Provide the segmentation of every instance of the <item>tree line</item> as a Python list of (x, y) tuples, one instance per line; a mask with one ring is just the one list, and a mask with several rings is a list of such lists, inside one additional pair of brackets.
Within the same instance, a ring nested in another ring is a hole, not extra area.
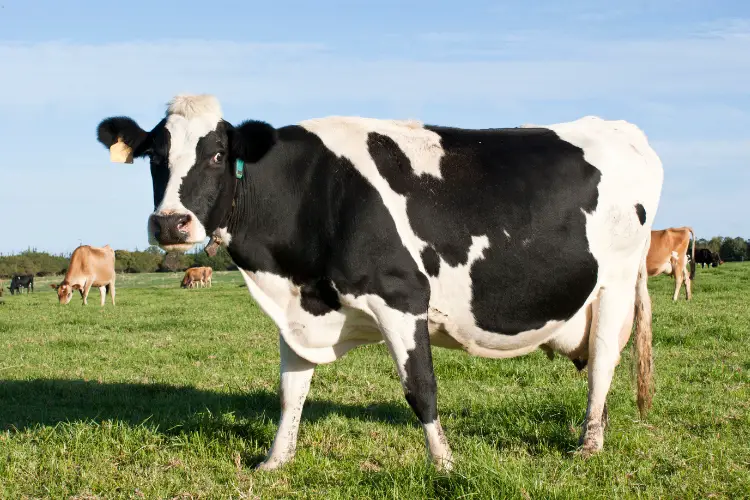
[[(200, 246), (188, 253), (165, 252), (156, 246), (151, 246), (144, 250), (115, 250), (115, 270), (119, 273), (141, 273), (182, 271), (190, 267), (199, 266), (209, 266), (216, 270), (232, 270), (236, 268), (226, 249), (221, 246), (214, 257), (209, 257)], [(0, 255), (0, 278), (8, 279), (15, 274), (32, 274), (38, 277), (65, 274), (72, 254), (52, 254), (34, 249), (29, 249), (15, 255)]]
[[(232, 270), (237, 269), (225, 248), (221, 246), (215, 256), (209, 257), (200, 245), (188, 253), (165, 252), (156, 246), (151, 246), (141, 251), (115, 250), (116, 260), (115, 264), (116, 272), (125, 273), (177, 272), (196, 266), (209, 266), (215, 270)], [(34, 249), (29, 249), (16, 255), (0, 255), (0, 278), (9, 278), (16, 274), (31, 274), (38, 276), (58, 275), (66, 272), (71, 254), (60, 254), (56, 255)], [(732, 238), (716, 236), (710, 239), (698, 238), (696, 248), (707, 248), (719, 254), (724, 262), (750, 261), (750, 241), (739, 237)]]

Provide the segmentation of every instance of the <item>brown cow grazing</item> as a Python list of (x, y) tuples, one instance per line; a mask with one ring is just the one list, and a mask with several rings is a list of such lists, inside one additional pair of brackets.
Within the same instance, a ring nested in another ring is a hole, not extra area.
[(181, 285), (182, 288), (193, 288), (200, 285), (204, 285), (204, 268), (200, 267), (191, 267), (193, 268), (188, 268), (185, 272)]
[(87, 305), (88, 292), (92, 286), (100, 288), (101, 306), (104, 306), (107, 290), (110, 294), (112, 305), (115, 306), (115, 281), (116, 277), (115, 266), (115, 252), (108, 244), (103, 247), (94, 247), (87, 245), (81, 245), (73, 251), (68, 269), (62, 283), (49, 285), (57, 291), (59, 304), (66, 304), (70, 302), (74, 291), (79, 291), (83, 300), (83, 305)]
[[(677, 300), (681, 286), (684, 280), (686, 291), (686, 299), (690, 300), (692, 296), (691, 283), (695, 275), (695, 245), (696, 239), (693, 229), (689, 227), (682, 227), (678, 228), (669, 228), (662, 230), (652, 230), (650, 247), (647, 257), (647, 271), (649, 277), (661, 274), (666, 274), (675, 277), (675, 288), (673, 300)], [(692, 255), (689, 274), (687, 267), (688, 262), (687, 253), (691, 234), (693, 239)]]

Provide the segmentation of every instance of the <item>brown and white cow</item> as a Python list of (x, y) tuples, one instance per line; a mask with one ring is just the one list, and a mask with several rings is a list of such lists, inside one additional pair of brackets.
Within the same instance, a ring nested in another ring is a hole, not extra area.
[(101, 306), (104, 306), (107, 290), (110, 294), (112, 305), (115, 306), (115, 281), (116, 277), (115, 266), (115, 252), (108, 244), (103, 247), (94, 247), (87, 245), (81, 245), (75, 249), (71, 257), (69, 266), (63, 281), (59, 284), (50, 284), (51, 287), (57, 290), (59, 304), (66, 304), (70, 302), (74, 291), (79, 291), (83, 300), (83, 305), (87, 305), (88, 294), (92, 286), (100, 288)]
[[(695, 275), (695, 245), (696, 239), (693, 229), (689, 227), (680, 227), (651, 231), (651, 241), (647, 258), (647, 271), (649, 277), (664, 274), (675, 277), (675, 288), (673, 300), (677, 300), (680, 289), (684, 280), (686, 292), (686, 300), (690, 300), (692, 296), (691, 283)], [(692, 256), (690, 263), (690, 271), (688, 274), (688, 263), (687, 252), (691, 234), (693, 239)]]

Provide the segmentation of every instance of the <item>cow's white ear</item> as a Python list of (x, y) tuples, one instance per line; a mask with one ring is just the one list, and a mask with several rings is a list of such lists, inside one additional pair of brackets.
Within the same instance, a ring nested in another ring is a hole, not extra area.
[(118, 138), (117, 142), (111, 145), (109, 149), (110, 151), (110, 161), (114, 163), (124, 163), (133, 164), (133, 152), (132, 148), (125, 143), (121, 138)]

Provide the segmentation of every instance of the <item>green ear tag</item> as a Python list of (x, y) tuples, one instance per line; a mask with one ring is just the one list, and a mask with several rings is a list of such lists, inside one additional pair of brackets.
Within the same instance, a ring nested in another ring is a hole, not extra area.
[(244, 174), (244, 161), (240, 159), (236, 159), (236, 178), (238, 179), (242, 179)]

